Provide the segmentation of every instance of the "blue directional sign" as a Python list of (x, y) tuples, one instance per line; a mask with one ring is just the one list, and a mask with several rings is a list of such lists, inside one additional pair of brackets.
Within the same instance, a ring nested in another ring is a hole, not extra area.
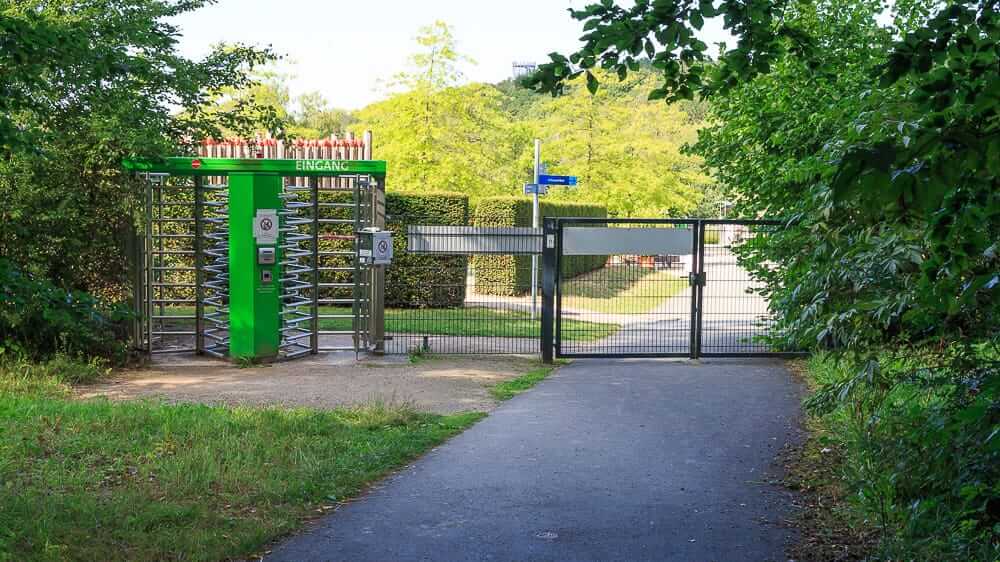
[(545, 185), (533, 184), (524, 184), (524, 194), (537, 194), (542, 195), (547, 193), (547, 188)]
[(577, 176), (539, 175), (538, 183), (544, 185), (554, 185), (573, 186), (577, 185)]

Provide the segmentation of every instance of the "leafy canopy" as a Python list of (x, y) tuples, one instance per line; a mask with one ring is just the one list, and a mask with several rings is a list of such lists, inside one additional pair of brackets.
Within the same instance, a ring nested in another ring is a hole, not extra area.
[(246, 134), (262, 129), (277, 129), (277, 115), (251, 100), (236, 100), (222, 112), (217, 110), (227, 91), (244, 89), (254, 84), (251, 69), (276, 57), (270, 50), (240, 45), (219, 45), (202, 60), (189, 60), (176, 51), (179, 31), (171, 19), (210, 3), (206, 0), (22, 0), (0, 4), (0, 161), (0, 253), (29, 274), (48, 278), (60, 287), (92, 291), (104, 298), (122, 298), (127, 284), (123, 240), (131, 227), (138, 190), (119, 170), (123, 157), (157, 157), (179, 153), (202, 138), (220, 136), (224, 129)]

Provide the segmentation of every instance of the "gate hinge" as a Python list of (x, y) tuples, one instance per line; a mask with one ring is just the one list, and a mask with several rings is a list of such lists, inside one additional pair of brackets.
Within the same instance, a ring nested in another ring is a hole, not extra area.
[(689, 285), (694, 286), (705, 286), (707, 278), (706, 272), (694, 273), (696, 272), (689, 272)]

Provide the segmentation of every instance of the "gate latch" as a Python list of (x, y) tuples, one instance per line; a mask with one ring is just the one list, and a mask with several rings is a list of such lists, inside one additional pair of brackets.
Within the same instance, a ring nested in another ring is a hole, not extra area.
[(705, 286), (707, 278), (706, 272), (694, 273), (696, 272), (689, 272), (689, 285), (694, 286)]

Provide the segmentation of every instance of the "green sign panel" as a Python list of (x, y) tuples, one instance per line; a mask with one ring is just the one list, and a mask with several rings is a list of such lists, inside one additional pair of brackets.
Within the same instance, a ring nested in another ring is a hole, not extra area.
[(314, 159), (242, 159), (171, 157), (160, 160), (124, 160), (123, 165), (126, 170), (137, 172), (160, 173), (175, 175), (221, 175), (250, 172), (273, 173), (284, 176), (332, 176), (362, 174), (377, 176), (386, 176), (386, 162), (379, 160), (336, 160)]

